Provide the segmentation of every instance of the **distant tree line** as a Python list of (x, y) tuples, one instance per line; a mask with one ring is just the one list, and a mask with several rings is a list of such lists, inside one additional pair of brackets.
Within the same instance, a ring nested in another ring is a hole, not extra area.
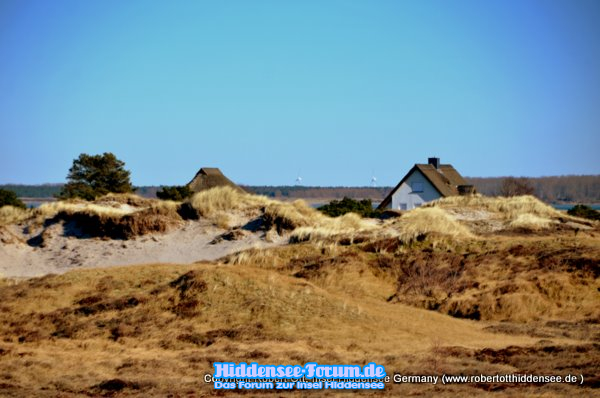
[(345, 198), (360, 199), (367, 198), (376, 201), (382, 201), (393, 187), (322, 187), (300, 186), (244, 186), (243, 188), (250, 192), (261, 195), (273, 198), (282, 198), (331, 199), (341, 199)]
[(527, 195), (535, 195), (535, 189), (531, 181), (527, 178), (522, 178), (508, 177), (503, 179), (500, 188), (499, 196), (507, 197)]
[(0, 185), (0, 189), (9, 190), (15, 193), (18, 197), (45, 198), (49, 198), (57, 196), (60, 192), (64, 184), (54, 184), (32, 185), (10, 184), (4, 184)]
[[(600, 203), (600, 175), (594, 176), (573, 176), (526, 178), (527, 185), (533, 186), (533, 194), (542, 200), (549, 203)], [(325, 199), (329, 200), (336, 199), (340, 200), (346, 197), (354, 199), (370, 199), (374, 202), (380, 202), (391, 191), (392, 187), (320, 187), (298, 186), (243, 186), (247, 191), (275, 198), (290, 198)], [(23, 185), (11, 184), (0, 185), (0, 188), (10, 190), (16, 193), (18, 197), (34, 197), (38, 198), (55, 197), (60, 193), (64, 184)], [(474, 185), (479, 193), (490, 196), (498, 196), (509, 192), (502, 186), (508, 178), (504, 177), (495, 177), (493, 178), (465, 178), (469, 183)], [(157, 197), (157, 192), (164, 190), (163, 186), (143, 186), (135, 188), (135, 192), (142, 196), (152, 198)], [(524, 178), (514, 178), (521, 182)]]

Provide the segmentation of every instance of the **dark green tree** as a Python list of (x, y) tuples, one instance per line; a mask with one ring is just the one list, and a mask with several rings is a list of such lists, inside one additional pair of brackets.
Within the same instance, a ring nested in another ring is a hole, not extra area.
[(78, 197), (87, 200), (92, 200), (99, 196), (109, 193), (126, 193), (133, 192), (134, 189), (130, 181), (130, 172), (124, 168), (125, 163), (117, 158), (113, 153), (105, 153), (101, 155), (96, 155), (80, 154), (79, 158), (74, 160), (67, 176), (67, 181), (58, 197), (63, 198), (71, 198)]
[(183, 186), (165, 186), (161, 188), (162, 189), (155, 194), (160, 199), (165, 200), (182, 201), (187, 198), (191, 196), (193, 193), (187, 185)]
[(16, 193), (10, 190), (2, 189), (0, 189), (0, 207), (2, 207), (8, 205), (25, 209), (26, 207), (24, 203), (17, 197)]

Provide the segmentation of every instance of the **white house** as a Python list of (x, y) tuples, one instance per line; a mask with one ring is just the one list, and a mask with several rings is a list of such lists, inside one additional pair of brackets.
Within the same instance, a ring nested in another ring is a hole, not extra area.
[(474, 192), (473, 186), (467, 184), (463, 177), (459, 174), (453, 166), (448, 164), (440, 164), (440, 158), (428, 158), (428, 164), (415, 164), (414, 166), (380, 204), (377, 209), (410, 210), (420, 206), (424, 203), (443, 197), (465, 194), (469, 194)]

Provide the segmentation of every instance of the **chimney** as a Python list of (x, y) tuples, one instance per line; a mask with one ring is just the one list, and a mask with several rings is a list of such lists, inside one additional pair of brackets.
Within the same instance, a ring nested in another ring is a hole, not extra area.
[(457, 188), (459, 195), (464, 196), (472, 195), (476, 192), (474, 186), (472, 185), (458, 185)]
[(440, 158), (435, 157), (432, 157), (428, 158), (428, 164), (432, 165), (433, 166), (437, 169), (439, 169), (440, 163)]

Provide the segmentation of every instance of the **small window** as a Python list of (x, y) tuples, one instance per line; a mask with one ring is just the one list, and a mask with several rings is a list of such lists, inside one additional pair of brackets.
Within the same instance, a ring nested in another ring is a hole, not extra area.
[(402, 210), (407, 210), (407, 203), (400, 203), (399, 205), (399, 209)]
[(414, 204), (415, 209), (416, 208), (421, 206), (423, 204), (419, 202), (415, 203)]
[(423, 192), (423, 183), (421, 182), (414, 182), (411, 184), (412, 188), (412, 192)]

